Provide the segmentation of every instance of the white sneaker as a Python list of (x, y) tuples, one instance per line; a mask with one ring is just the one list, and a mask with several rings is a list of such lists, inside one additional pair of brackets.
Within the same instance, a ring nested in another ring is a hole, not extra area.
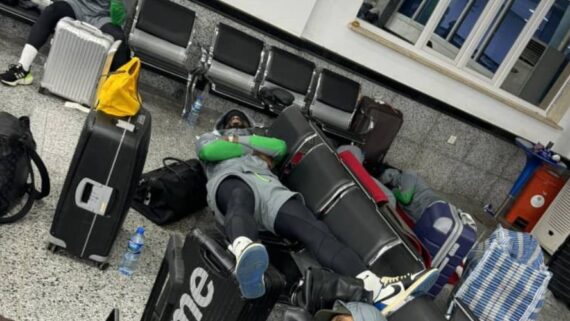
[(385, 277), (379, 278), (382, 286), (378, 296), (375, 298), (375, 302), (381, 302), (385, 307), (382, 311), (383, 315), (387, 315), (401, 307), (409, 299), (427, 293), (437, 280), (439, 275), (438, 269), (429, 269), (413, 274), (409, 273), (405, 275), (394, 277)]
[(245, 237), (238, 237), (229, 248), (236, 257), (236, 264), (234, 273), (240, 286), (240, 290), (244, 298), (251, 299), (259, 298), (265, 294), (264, 274), (269, 266), (269, 257), (266, 249), (262, 244), (253, 242), (249, 239)]
[(33, 3), (37, 5), (39, 9), (43, 11), (46, 7), (52, 4), (54, 2), (51, 0), (29, 0)]

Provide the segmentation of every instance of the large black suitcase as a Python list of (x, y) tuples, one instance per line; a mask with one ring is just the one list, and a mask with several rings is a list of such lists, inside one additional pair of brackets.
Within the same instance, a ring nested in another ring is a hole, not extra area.
[(364, 166), (373, 174), (377, 174), (379, 167), (391, 145), (398, 133), (403, 123), (403, 114), (392, 106), (379, 100), (375, 100), (367, 96), (363, 96), (359, 103), (358, 111), (352, 124), (352, 131), (359, 133), (364, 133), (364, 141), (361, 147), (365, 157)]
[(123, 118), (115, 118), (98, 111), (92, 110), (87, 117), (74, 154), (55, 212), (49, 236), (50, 250), (54, 251), (58, 248), (65, 248), (70, 254), (97, 262), (100, 269), (107, 266), (107, 259), (117, 235), (127, 213), (146, 159), (151, 133), (151, 115), (142, 108), (136, 116)]
[(548, 286), (556, 298), (560, 300), (570, 307), (570, 236), (565, 241), (553, 255), (549, 263), (550, 270), (553, 274)]
[(182, 255), (182, 250), (184, 243), (183, 238), (177, 235), (172, 235), (169, 240), (166, 251), (149, 297), (141, 320), (146, 321), (151, 321), (170, 320), (174, 311), (177, 307), (182, 293), (184, 282), (184, 263)]
[[(185, 320), (198, 321), (266, 321), (285, 285), (285, 279), (274, 267), (270, 266), (264, 277), (267, 291), (263, 297), (253, 300), (244, 299), (241, 295), (238, 284), (232, 273), (235, 265), (235, 258), (226, 248), (223, 236), (216, 232), (203, 233), (200, 229), (195, 229), (186, 236), (181, 256), (173, 253), (171, 249), (167, 249), (166, 258), (160, 270), (145, 308), (142, 320), (147, 321)], [(183, 267), (174, 258), (182, 257)], [(169, 247), (175, 247), (176, 241), (171, 240)], [(183, 275), (181, 284), (179, 276)]]

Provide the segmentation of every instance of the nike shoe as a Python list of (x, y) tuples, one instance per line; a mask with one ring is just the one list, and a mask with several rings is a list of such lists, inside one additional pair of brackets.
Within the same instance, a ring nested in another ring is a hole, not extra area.
[(10, 86), (25, 85), (29, 85), (33, 82), (33, 78), (31, 72), (24, 70), (21, 64), (16, 64), (14, 65), (10, 65), (8, 70), (1, 74), (0, 75), (0, 81), (5, 84)]
[(384, 315), (388, 315), (399, 308), (409, 300), (428, 292), (438, 279), (439, 273), (437, 269), (429, 269), (413, 274), (409, 273), (405, 275), (394, 277), (383, 277), (379, 279), (383, 286), (375, 301), (380, 302), (383, 307), (382, 312)]
[(240, 290), (244, 298), (249, 299), (255, 299), (261, 297), (265, 294), (265, 290), (264, 275), (268, 268), (269, 264), (269, 257), (266, 249), (262, 244), (251, 242), (248, 238), (243, 238), (243, 242), (239, 237), (230, 248), (236, 257), (236, 265), (234, 273), (239, 284)]

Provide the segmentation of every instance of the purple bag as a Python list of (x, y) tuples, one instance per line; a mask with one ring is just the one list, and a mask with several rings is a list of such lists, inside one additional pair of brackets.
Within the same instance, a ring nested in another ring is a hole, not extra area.
[(476, 227), (475, 223), (469, 214), (461, 212), (453, 205), (444, 201), (435, 201), (427, 207), (413, 229), (415, 233), (422, 243), (428, 250), (432, 258), (432, 267), (436, 268), (440, 271), (440, 275), (435, 285), (430, 289), (429, 294), (435, 296), (439, 293), (442, 288), (446, 285), (458, 266), (474, 245), (476, 240)]

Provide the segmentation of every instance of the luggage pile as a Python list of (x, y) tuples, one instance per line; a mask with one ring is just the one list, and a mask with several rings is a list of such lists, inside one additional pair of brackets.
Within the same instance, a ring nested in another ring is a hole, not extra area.
[(113, 42), (112, 37), (85, 23), (64, 17), (56, 26), (54, 41), (47, 60), (41, 88), (92, 108), (86, 119), (74, 153), (56, 209), (48, 238), (50, 252), (63, 248), (75, 256), (93, 261), (102, 270), (108, 266), (107, 259), (128, 211), (146, 160), (151, 136), (151, 114), (141, 106), (138, 88), (140, 61), (136, 57), (112, 74), (108, 74), (113, 55), (120, 42)]
[[(297, 62), (311, 76), (304, 87), (289, 95), (284, 81), (277, 87), (263, 87), (265, 107), (280, 115), (269, 132), (288, 143), (289, 153), (280, 170), (284, 185), (303, 194), (307, 205), (341, 241), (352, 246), (373, 272), (380, 275), (414, 273), (432, 266), (440, 271), (439, 279), (428, 293), (435, 297), (452, 277), (460, 265), (468, 258), (466, 276), (457, 289), (454, 302), (483, 321), (500, 321), (506, 310), (509, 321), (533, 321), (543, 304), (544, 292), (551, 276), (544, 266), (538, 245), (525, 235), (498, 229), (488, 241), (471, 251), (476, 241), (476, 225), (472, 217), (441, 198), (417, 175), (392, 169), (382, 171), (381, 181), (390, 188), (398, 202), (398, 211), (409, 225), (409, 229), (400, 229), (386, 206), (389, 199), (381, 189), (373, 193), (365, 185), (383, 187), (368, 174), (379, 175), (384, 167), (383, 160), (403, 123), (403, 113), (384, 102), (360, 95), (360, 85), (329, 70), (320, 71), (313, 98), (301, 99), (307, 106), (289, 106), (308, 94), (315, 65)], [(58, 24), (41, 86), (53, 93), (91, 107), (78, 141), (56, 209), (49, 235), (50, 251), (64, 249), (76, 256), (96, 262), (98, 268), (105, 269), (111, 249), (131, 205), (159, 225), (173, 222), (206, 206), (206, 178), (200, 163), (194, 160), (165, 159), (164, 167), (142, 175), (151, 136), (151, 114), (141, 106), (137, 83), (140, 62), (135, 58), (119, 73), (107, 77), (113, 55), (119, 44), (88, 25), (69, 19), (62, 19)], [(195, 320), (265, 321), (279, 298), (293, 293), (293, 284), (287, 284), (279, 257), (263, 276), (267, 294), (261, 298), (249, 301), (242, 296), (234, 274), (235, 258), (228, 249), (227, 239), (218, 232), (193, 229), (184, 240), (175, 236), (171, 237), (142, 318), (146, 321), (182, 320), (192, 316)], [(389, 317), (390, 321), (416, 319), (421, 316), (433, 321), (442, 318), (429, 298), (414, 298), (400, 310)], [(567, 244), (551, 261), (556, 280), (551, 286), (562, 298), (568, 285), (564, 277), (570, 257)], [(362, 150), (363, 161), (335, 152), (325, 134), (336, 141), (354, 144)], [(429, 257), (424, 267), (419, 255), (407, 241), (408, 235), (418, 239)], [(297, 268), (293, 273), (303, 273), (296, 248), (285, 246), (281, 253), (287, 253)], [(243, 38), (233, 28), (222, 25), (217, 28), (227, 38)], [(262, 55), (264, 43), (247, 38)], [(208, 80), (215, 84), (216, 77), (210, 61)], [(350, 88), (351, 98), (348, 102), (337, 93), (345, 93), (344, 88)], [(508, 295), (497, 301), (501, 288), (507, 288)], [(248, 81), (248, 94), (260, 86)], [(232, 77), (222, 73), (218, 86)], [(256, 73), (263, 60), (258, 60), (251, 69)], [(452, 312), (460, 320), (470, 313)], [(521, 309), (507, 307), (514, 302), (520, 302)], [(281, 53), (284, 62), (296, 59)], [(219, 51), (210, 60), (220, 62)], [(86, 66), (83, 58), (88, 52), (91, 56)], [(273, 48), (273, 57), (279, 57), (279, 50)], [(120, 96), (125, 100), (115, 106)], [(264, 81), (278, 81), (270, 77)]]
[(418, 176), (414, 173), (389, 169), (382, 174), (381, 181), (391, 187), (398, 202), (398, 212), (410, 226), (429, 254), (431, 266), (437, 268), (441, 273), (436, 285), (428, 292), (435, 297), (454, 275), (458, 266), (462, 264), (463, 260), (475, 244), (477, 237), (477, 225), (470, 215), (460, 210), (450, 203), (445, 201), (440, 197)]

